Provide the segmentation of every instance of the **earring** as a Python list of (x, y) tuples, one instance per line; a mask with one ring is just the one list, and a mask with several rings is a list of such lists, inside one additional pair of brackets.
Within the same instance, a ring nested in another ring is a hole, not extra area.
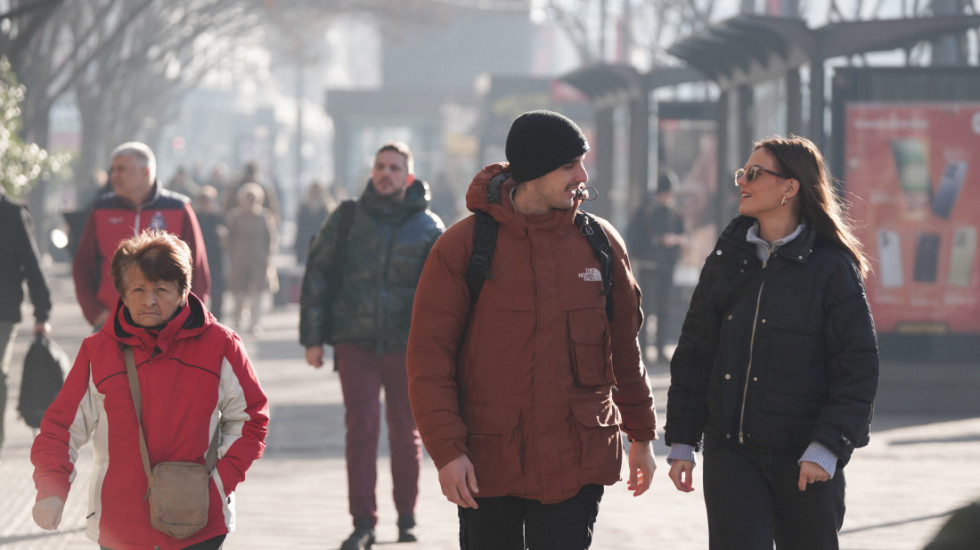
[(785, 195), (782, 199), (781, 204), (781, 206), (785, 206), (786, 204), (786, 198)]

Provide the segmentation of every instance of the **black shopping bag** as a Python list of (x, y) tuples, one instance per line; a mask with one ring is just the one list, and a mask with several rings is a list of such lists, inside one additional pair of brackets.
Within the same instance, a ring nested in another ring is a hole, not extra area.
[(46, 336), (37, 336), (25, 356), (19, 399), (18, 410), (27, 424), (34, 428), (39, 428), (43, 416), (47, 408), (54, 400), (63, 385), (65, 374), (70, 367), (69, 358), (55, 342)]

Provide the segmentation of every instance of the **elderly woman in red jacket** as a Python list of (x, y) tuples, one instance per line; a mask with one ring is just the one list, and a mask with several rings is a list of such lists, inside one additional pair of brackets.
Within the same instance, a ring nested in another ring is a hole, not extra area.
[[(112, 259), (111, 274), (121, 299), (112, 318), (96, 333), (86, 338), (58, 397), (46, 413), (31, 452), (37, 496), (33, 512), (35, 522), (44, 529), (57, 529), (74, 474), (78, 450), (91, 438), (95, 447), (86, 535), (104, 548), (219, 549), (234, 524), (234, 492), (252, 462), (262, 454), (268, 421), (268, 402), (237, 334), (219, 324), (198, 298), (190, 293), (192, 264), (189, 246), (169, 233), (150, 230), (120, 243)], [(147, 491), (148, 483), (138, 439), (142, 427), (150, 465), (173, 460), (203, 463), (211, 441), (217, 439), (217, 464), (210, 473), (207, 525), (187, 538), (177, 539), (151, 527)], [(127, 348), (132, 350), (139, 384), (140, 413), (138, 417), (123, 356)]]

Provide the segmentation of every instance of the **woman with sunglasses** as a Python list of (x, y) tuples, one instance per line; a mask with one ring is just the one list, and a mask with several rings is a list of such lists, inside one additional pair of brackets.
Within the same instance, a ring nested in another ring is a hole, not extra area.
[(855, 448), (867, 445), (878, 376), (877, 339), (863, 283), (869, 265), (841, 207), (819, 149), (805, 137), (776, 137), (757, 142), (745, 166), (734, 174), (740, 195), (739, 214), (722, 233), (702, 270), (671, 365), (666, 428), (671, 480), (682, 493), (694, 491), (695, 451), (703, 449), (703, 481), (711, 550), (779, 549), (836, 549), (844, 514), (844, 468)]

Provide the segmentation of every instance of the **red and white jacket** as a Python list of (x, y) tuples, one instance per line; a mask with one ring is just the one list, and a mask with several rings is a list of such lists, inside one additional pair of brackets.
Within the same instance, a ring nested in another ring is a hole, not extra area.
[[(268, 423), (268, 402), (239, 337), (215, 319), (192, 293), (186, 306), (156, 334), (131, 323), (128, 312), (120, 301), (113, 318), (98, 332), (85, 339), (62, 390), (46, 412), (31, 451), (38, 500), (55, 495), (65, 500), (76, 474), (75, 467), (80, 448), (91, 438), (94, 448), (87, 527), (87, 538), (117, 550), (156, 548), (163, 550), (177, 549), (230, 532), (235, 527), (233, 493), (253, 461), (262, 456)], [(138, 440), (137, 419), (128, 380), (123, 347), (132, 346), (140, 385), (142, 423), (151, 465), (165, 461), (191, 461), (203, 464), (214, 430), (221, 430), (217, 465), (211, 475), (208, 525), (194, 535), (180, 541), (151, 528), (146, 481)]]
[(178, 236), (188, 244), (193, 258), (193, 267), (191, 291), (206, 302), (210, 289), (210, 276), (204, 242), (198, 221), (190, 202), (186, 196), (162, 188), (154, 183), (152, 196), (144, 203), (136, 207), (112, 193), (104, 195), (97, 200), (86, 221), (73, 262), (73, 276), (77, 298), (84, 316), (91, 325), (103, 311), (113, 311), (120, 296), (110, 276), (111, 259), (121, 241), (134, 236), (148, 228), (164, 230)]

